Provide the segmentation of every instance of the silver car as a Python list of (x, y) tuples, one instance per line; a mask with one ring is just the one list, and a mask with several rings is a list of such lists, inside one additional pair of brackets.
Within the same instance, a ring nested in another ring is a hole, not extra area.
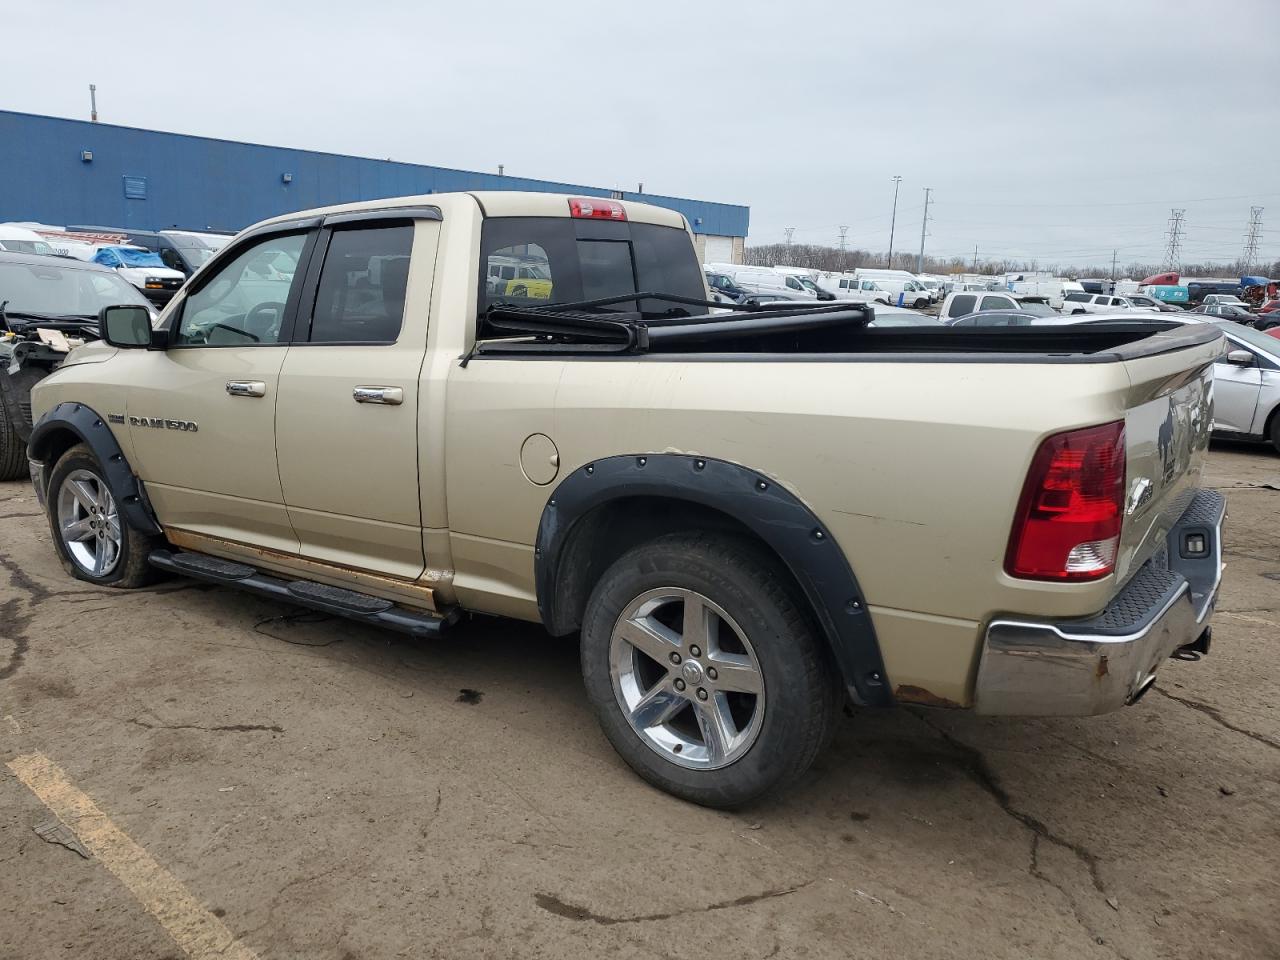
[(1226, 435), (1269, 440), (1280, 453), (1280, 339), (1233, 322), (1217, 323), (1229, 341), (1229, 350), (1214, 364), (1214, 431)]

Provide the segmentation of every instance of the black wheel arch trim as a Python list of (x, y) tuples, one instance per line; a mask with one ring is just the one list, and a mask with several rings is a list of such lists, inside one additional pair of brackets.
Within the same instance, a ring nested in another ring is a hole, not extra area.
[(91, 408), (81, 403), (63, 401), (47, 411), (35, 425), (28, 443), (28, 458), (46, 464), (46, 476), (53, 466), (47, 459), (53, 437), (60, 431), (67, 431), (75, 435), (90, 448), (102, 467), (107, 482), (126, 522), (141, 533), (155, 535), (162, 533), (141, 485), (104, 418)]
[(561, 562), (575, 524), (598, 506), (620, 498), (659, 497), (706, 506), (738, 520), (769, 546), (789, 569), (806, 596), (842, 672), (846, 688), (857, 704), (886, 707), (894, 703), (871, 616), (862, 592), (844, 552), (824, 524), (793, 493), (769, 477), (738, 464), (712, 458), (666, 453), (608, 457), (577, 468), (558, 484), (542, 513), (535, 546), (535, 580), (540, 618), (551, 633), (566, 633), (564, 614), (556, 608)]

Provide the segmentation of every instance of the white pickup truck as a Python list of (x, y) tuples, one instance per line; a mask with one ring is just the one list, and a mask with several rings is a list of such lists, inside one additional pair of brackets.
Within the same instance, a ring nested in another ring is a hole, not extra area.
[[(1096, 714), (1139, 700), (1171, 654), (1205, 650), (1221, 569), (1222, 495), (1201, 485), (1211, 425), (1211, 370), (1224, 345), (1216, 326), (1162, 321), (994, 329), (871, 325), (873, 306), (840, 302), (711, 312), (689, 225), (675, 212), (643, 204), (546, 194), (464, 193), (364, 202), (277, 217), (244, 231), (188, 281), (153, 328), (146, 306), (107, 306), (98, 320), (104, 340), (78, 347), (33, 390), (29, 459), (59, 559), (72, 577), (132, 589), (161, 569), (423, 637), (439, 636), (465, 612), (515, 617), (579, 639), (585, 692), (610, 743), (641, 776), (678, 796), (713, 806), (738, 806), (801, 776), (825, 745), (845, 701), (881, 708), (904, 702), (997, 715)], [(515, 258), (537, 259), (542, 288), (498, 289), (491, 280)]]

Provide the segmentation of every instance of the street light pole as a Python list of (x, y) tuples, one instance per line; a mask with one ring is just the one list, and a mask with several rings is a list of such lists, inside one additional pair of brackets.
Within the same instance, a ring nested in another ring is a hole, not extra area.
[(902, 177), (896, 175), (892, 178), (895, 184), (895, 188), (893, 206), (893, 211), (891, 221), (891, 232), (890, 236), (887, 268), (892, 269), (892, 254), (894, 238), (894, 233), (896, 225), (896, 207), (898, 196), (899, 187)]

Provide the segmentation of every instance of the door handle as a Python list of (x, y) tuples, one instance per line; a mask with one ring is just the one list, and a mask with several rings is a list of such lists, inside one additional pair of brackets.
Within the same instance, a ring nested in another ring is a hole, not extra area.
[(229, 395), (240, 397), (253, 397), (257, 398), (265, 396), (267, 386), (261, 381), (227, 381), (226, 390)]
[(353, 391), (353, 399), (358, 403), (372, 403), (390, 405), (399, 405), (403, 403), (403, 389), (399, 387), (375, 386), (354, 386)]

